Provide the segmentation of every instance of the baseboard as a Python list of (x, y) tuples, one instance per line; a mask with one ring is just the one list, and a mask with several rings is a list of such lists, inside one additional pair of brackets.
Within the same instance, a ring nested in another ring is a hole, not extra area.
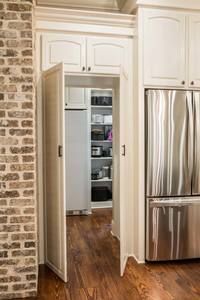
[(95, 202), (91, 202), (92, 209), (96, 209), (100, 208), (98, 209), (105, 208), (112, 208), (112, 200), (110, 201), (103, 201)]
[(120, 241), (120, 240), (119, 236), (115, 235), (111, 229), (111, 233), (113, 237), (114, 236), (116, 238)]
[(145, 264), (145, 260), (138, 260), (136, 256), (133, 254), (129, 254), (129, 257), (133, 257), (138, 264)]
[(116, 227), (114, 220), (112, 220), (112, 227), (111, 234), (115, 237), (120, 241), (120, 237), (119, 236), (116, 232), (117, 232)]

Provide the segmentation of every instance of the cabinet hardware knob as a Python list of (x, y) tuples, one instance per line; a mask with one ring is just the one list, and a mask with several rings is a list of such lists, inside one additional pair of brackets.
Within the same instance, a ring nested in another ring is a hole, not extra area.
[(88, 67), (88, 71), (91, 71), (91, 67)]
[(183, 79), (182, 84), (183, 85), (185, 85), (185, 81)]
[(192, 80), (191, 85), (194, 85), (194, 81), (193, 82)]
[(83, 65), (82, 70), (83, 71), (87, 70), (86, 69)]

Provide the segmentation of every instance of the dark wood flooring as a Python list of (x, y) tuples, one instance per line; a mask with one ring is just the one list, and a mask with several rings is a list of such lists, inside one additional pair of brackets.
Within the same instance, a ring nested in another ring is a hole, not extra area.
[(193, 300), (200, 299), (200, 261), (168, 263), (162, 263), (138, 265), (133, 259), (129, 259), (126, 271), (123, 279), (119, 275), (119, 242), (110, 234), (111, 226), (111, 210), (97, 210), (91, 216), (67, 217), (68, 233), (68, 267), (69, 281), (66, 285), (60, 280), (46, 267), (40, 267), (39, 286), (39, 294), (37, 299), (44, 300), (137, 300), (141, 299), (164, 300), (172, 299), (183, 300)]

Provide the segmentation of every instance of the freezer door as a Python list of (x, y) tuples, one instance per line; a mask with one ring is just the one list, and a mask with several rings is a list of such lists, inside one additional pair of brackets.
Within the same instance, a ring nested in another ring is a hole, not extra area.
[(88, 115), (87, 111), (75, 110), (65, 110), (65, 121), (66, 143), (65, 147), (66, 155), (66, 204), (67, 212), (76, 211), (89, 210), (89, 201), (90, 197), (89, 182), (90, 178), (89, 177), (89, 142)]
[(192, 190), (192, 194), (196, 195), (200, 195), (200, 92), (194, 92), (194, 137), (194, 167), (193, 171)]
[(191, 189), (193, 161), (193, 106), (192, 93), (183, 91), (155, 90), (147, 90), (146, 107), (146, 132), (147, 136), (146, 159), (146, 193), (148, 197), (180, 196), (185, 195), (191, 195)]
[(200, 198), (194, 200), (185, 198), (177, 199), (169, 201), (165, 199), (158, 200), (148, 199), (147, 204), (147, 214), (146, 247), (146, 260), (151, 261), (158, 261), (171, 260), (195, 258), (200, 258), (200, 237), (199, 233), (200, 223)]

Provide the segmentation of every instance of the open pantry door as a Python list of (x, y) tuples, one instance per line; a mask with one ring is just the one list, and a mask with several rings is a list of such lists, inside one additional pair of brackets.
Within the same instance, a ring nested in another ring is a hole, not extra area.
[(128, 116), (127, 112), (128, 106), (128, 77), (122, 69), (120, 76), (120, 88), (119, 111), (120, 133), (120, 192), (120, 249), (120, 272), (121, 276), (123, 276), (128, 258), (128, 228), (129, 198), (130, 197), (129, 190), (129, 185), (128, 187), (129, 182), (128, 178), (129, 174), (128, 169), (128, 161), (127, 163), (129, 153), (128, 142)]
[(44, 72), (43, 78), (44, 120), (43, 126), (44, 130), (44, 163), (45, 191), (45, 203), (44, 207), (45, 215), (45, 263), (65, 282), (67, 282), (67, 257), (66, 224), (66, 219), (65, 214), (66, 210), (65, 205), (65, 158), (63, 148), (65, 144), (64, 125), (64, 76), (63, 65), (59, 64)]

